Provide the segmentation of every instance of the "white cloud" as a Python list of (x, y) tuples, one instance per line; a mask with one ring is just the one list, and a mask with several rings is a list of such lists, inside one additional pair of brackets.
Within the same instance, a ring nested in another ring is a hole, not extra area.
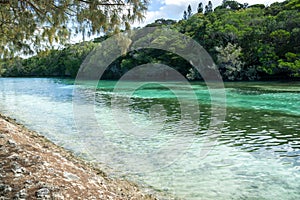
[[(167, 5), (181, 5), (179, 6), (183, 5), (186, 5), (187, 3), (187, 1), (183, 0), (164, 0), (163, 3)], [(194, 1), (190, 1), (188, 2), (192, 2)]]
[(157, 19), (164, 18), (168, 18), (168, 16), (163, 12), (159, 10), (160, 11), (148, 11), (145, 17), (145, 20), (142, 22), (137, 22), (132, 26), (135, 27), (144, 27), (144, 26), (153, 22)]

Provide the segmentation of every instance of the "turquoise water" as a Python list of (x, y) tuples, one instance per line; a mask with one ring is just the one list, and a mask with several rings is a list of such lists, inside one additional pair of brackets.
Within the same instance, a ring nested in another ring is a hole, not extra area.
[[(179, 198), (188, 199), (300, 199), (300, 82), (280, 83), (262, 83), (258, 82), (248, 83), (225, 83), (227, 108), (222, 121), (222, 131), (212, 136), (207, 132), (212, 116), (210, 94), (205, 84), (200, 82), (192, 83), (191, 90), (185, 85), (178, 83), (167, 83), (163, 85), (157, 83), (141, 84), (137, 87), (136, 83), (127, 82), (120, 85), (121, 89), (115, 90), (116, 82), (110, 81), (100, 81), (96, 90), (92, 90), (94, 82), (82, 82), (80, 89), (81, 95), (74, 100), (74, 81), (66, 79), (22, 78), (0, 79), (0, 111), (16, 119), (30, 128), (46, 136), (56, 143), (91, 161), (104, 163), (107, 167), (112, 169), (112, 175), (119, 176), (124, 176), (139, 183)], [(74, 108), (86, 111), (87, 106), (92, 106), (94, 113), (84, 112), (82, 116), (73, 112)], [(184, 111), (182, 107), (194, 117), (182, 120)], [(88, 116), (93, 116), (96, 120), (96, 125)], [(193, 104), (195, 99), (199, 110)], [(205, 149), (207, 154), (203, 155)]]

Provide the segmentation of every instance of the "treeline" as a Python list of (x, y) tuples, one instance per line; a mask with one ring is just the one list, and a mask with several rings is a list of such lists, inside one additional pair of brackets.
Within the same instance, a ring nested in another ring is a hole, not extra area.
[(0, 61), (0, 75), (7, 77), (75, 77), (79, 68), (81, 64), (85, 58), (92, 50), (96, 44), (93, 42), (85, 42), (78, 44), (74, 45), (70, 45), (65, 48), (61, 50), (49, 50), (40, 52), (35, 56), (25, 59), (18, 57), (7, 59)]
[[(213, 6), (210, 1), (205, 7), (200, 2), (194, 15), (191, 6), (187, 6), (187, 11), (183, 11), (183, 19), (177, 22), (173, 20), (159, 19), (153, 23), (146, 26), (151, 27), (161, 27), (165, 29), (172, 29), (189, 36), (198, 42), (207, 50), (214, 60), (224, 80), (256, 80), (260, 79), (269, 80), (282, 80), (300, 77), (300, 0), (290, 0), (280, 3), (274, 3), (267, 7), (261, 4), (249, 6), (246, 4), (241, 4), (235, 1), (228, 1), (224, 0), (221, 5), (212, 10)], [(69, 46), (62, 50), (50, 50), (40, 53), (36, 56), (27, 59), (15, 58), (12, 60), (2, 60), (0, 64), (0, 72), (2, 76), (63, 76), (75, 77), (80, 65), (91, 50), (96, 46), (98, 42), (103, 40), (107, 37), (97, 38), (94, 42), (87, 42)], [(117, 79), (133, 67), (143, 64), (150, 63), (162, 63), (172, 67), (191, 80), (197, 80), (202, 78), (192, 67), (189, 62), (177, 56), (161, 50), (151, 49), (143, 49), (138, 51), (130, 52), (130, 46), (129, 44), (127, 54), (116, 60), (107, 70), (103, 78), (110, 79)], [(153, 40), (147, 42), (158, 42), (159, 31), (153, 33)], [(170, 36), (169, 40), (173, 40), (174, 45), (181, 45), (177, 38)]]

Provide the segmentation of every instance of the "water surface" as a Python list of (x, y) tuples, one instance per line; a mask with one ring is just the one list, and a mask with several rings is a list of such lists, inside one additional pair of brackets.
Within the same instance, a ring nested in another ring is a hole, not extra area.
[[(154, 83), (148, 84), (138, 89), (132, 94), (124, 92), (115, 93), (114, 89), (116, 82), (110, 81), (100, 81), (96, 92), (91, 88), (93, 82), (84, 82), (81, 88), (87, 98), (93, 99), (94, 113), (101, 131), (101, 135), (91, 131), (94, 123), (89, 124), (85, 121), (86, 126), (78, 128), (75, 123), (73, 109), (73, 80), (64, 79), (24, 78), (6, 78), (0, 80), (0, 111), (16, 119), (30, 128), (46, 136), (56, 143), (88, 159), (103, 163), (114, 170), (114, 175), (127, 177), (137, 182), (168, 193), (183, 199), (300, 199), (300, 82), (282, 83), (275, 82), (267, 83), (258, 82), (248, 83), (226, 83), (227, 106), (226, 117), (223, 122), (222, 132), (212, 139), (218, 142), (212, 147), (205, 146), (208, 142), (207, 131), (211, 117), (210, 95), (205, 84), (200, 82), (192, 83), (193, 93), (179, 83), (169, 83), (175, 91)], [(199, 105), (199, 128), (195, 130), (190, 128), (194, 122), (181, 123), (181, 112), (179, 98), (188, 100), (194, 98), (195, 94)], [(172, 156), (173, 162), (165, 164), (160, 152), (169, 150), (178, 153), (177, 157)], [(111, 101), (117, 97), (130, 99), (129, 104), (125, 106)], [(206, 157), (201, 157), (201, 152), (206, 148), (212, 149)], [(123, 116), (126, 111), (129, 118), (120, 119), (116, 122), (114, 116)], [(133, 130), (127, 126), (129, 121), (134, 123), (138, 128)], [(128, 82), (123, 86), (127, 88), (134, 87), (134, 83)], [(87, 106), (83, 98), (81, 107)], [(154, 126), (162, 123), (161, 127)]]

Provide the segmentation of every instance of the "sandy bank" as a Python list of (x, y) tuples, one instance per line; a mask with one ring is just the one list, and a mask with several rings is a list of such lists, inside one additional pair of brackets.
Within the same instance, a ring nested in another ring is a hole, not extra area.
[(47, 140), (46, 138), (34, 132), (27, 129), (13, 120), (0, 114), (0, 199), (53, 199), (57, 200), (64, 199), (68, 200), (75, 199), (155, 199), (153, 195), (144, 193), (134, 184), (127, 181), (113, 179), (108, 177), (104, 173), (78, 158), (75, 157), (69, 152)]

